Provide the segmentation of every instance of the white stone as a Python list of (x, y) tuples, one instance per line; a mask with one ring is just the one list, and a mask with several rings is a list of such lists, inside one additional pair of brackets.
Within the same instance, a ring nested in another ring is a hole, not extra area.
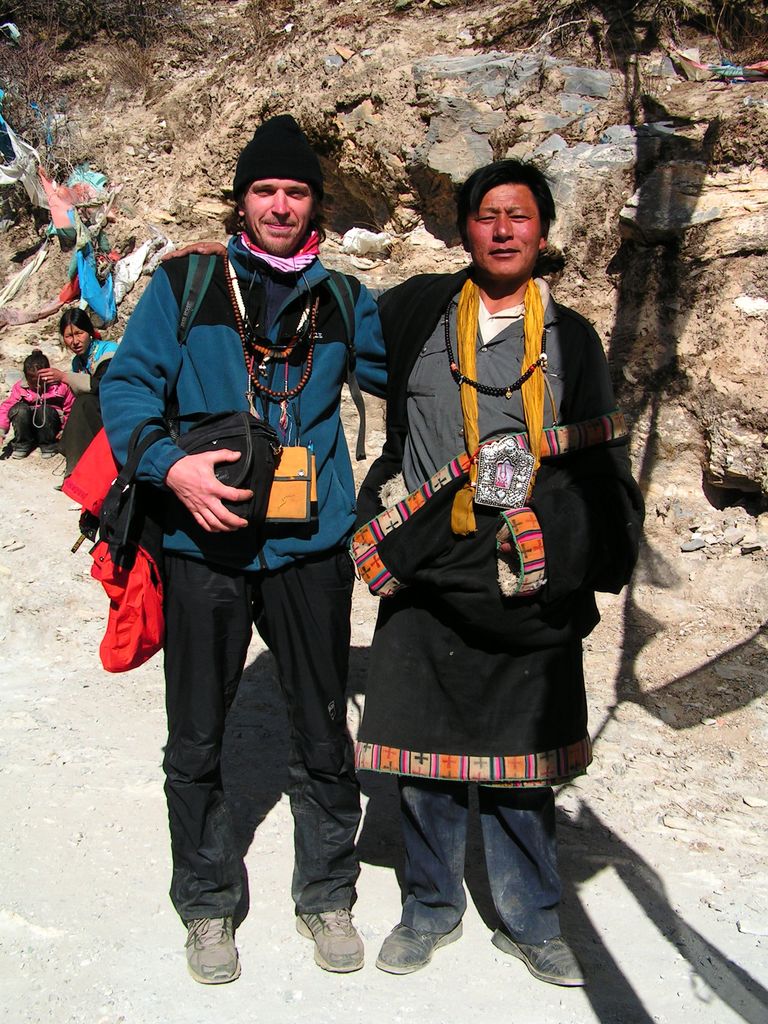
[(442, 250), (446, 248), (445, 243), (431, 234), (428, 230), (421, 225), (408, 233), (407, 238), (411, 244), (433, 250)]
[(768, 935), (768, 917), (762, 918), (740, 919), (737, 922), (737, 928), (740, 933), (749, 935), (764, 936)]
[(681, 817), (670, 815), (664, 815), (663, 819), (663, 824), (668, 828), (676, 830), (690, 830), (693, 824), (687, 819)]
[(740, 295), (734, 301), (734, 305), (748, 316), (760, 316), (768, 313), (768, 300), (760, 297), (753, 297), (745, 295)]

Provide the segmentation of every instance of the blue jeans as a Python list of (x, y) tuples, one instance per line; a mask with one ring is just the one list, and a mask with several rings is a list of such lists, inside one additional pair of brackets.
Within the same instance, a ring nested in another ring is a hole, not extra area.
[[(505, 931), (515, 940), (535, 945), (560, 934), (558, 909), (561, 893), (556, 851), (554, 796), (551, 787), (515, 789), (479, 786), (479, 804), (485, 858), (493, 901)], [(458, 924), (467, 906), (463, 882), (467, 829), (469, 784), (400, 777), (401, 814), (406, 853), (405, 870), (406, 897), (402, 913), (402, 923), (421, 932), (447, 933)]]

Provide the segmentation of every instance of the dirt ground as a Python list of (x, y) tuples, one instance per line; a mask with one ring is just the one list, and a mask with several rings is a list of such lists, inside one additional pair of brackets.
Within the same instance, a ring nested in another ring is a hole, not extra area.
[[(3, 648), (0, 789), (6, 824), (1, 845), (5, 874), (0, 901), (0, 980), (6, 1019), (17, 1024), (176, 1024), (216, 1018), (275, 1022), (411, 1020), (447, 1024), (473, 1016), (532, 1024), (733, 1024), (768, 1020), (768, 899), (765, 827), (768, 803), (768, 728), (765, 552), (713, 542), (699, 551), (680, 552), (682, 532), (657, 510), (688, 508), (684, 482), (648, 485), (648, 537), (631, 590), (602, 600), (603, 621), (585, 644), (595, 762), (589, 774), (558, 794), (558, 823), (565, 890), (563, 926), (583, 960), (590, 981), (583, 991), (543, 986), (490, 944), (493, 916), (475, 834), (466, 873), (470, 897), (463, 940), (438, 953), (428, 969), (401, 979), (378, 972), (373, 963), (380, 943), (399, 917), (397, 804), (391, 781), (366, 778), (357, 923), (366, 943), (368, 963), (361, 972), (342, 978), (315, 967), (310, 944), (295, 933), (290, 895), (291, 819), (285, 790), (287, 730), (271, 657), (256, 639), (226, 734), (226, 781), (234, 804), (250, 881), (250, 912), (237, 935), (244, 970), (237, 984), (209, 990), (186, 975), (182, 930), (168, 899), (169, 846), (161, 769), (165, 722), (160, 658), (129, 674), (112, 676), (101, 670), (97, 653), (104, 626), (105, 596), (89, 575), (88, 546), (71, 555), (78, 510), (54, 487), (64, 466), (33, 456), (0, 463), (3, 515), (0, 531), (0, 634)], [(359, 585), (354, 602), (350, 718), (353, 729), (358, 718), (376, 603)], [(369, 450), (382, 438), (373, 430)]]

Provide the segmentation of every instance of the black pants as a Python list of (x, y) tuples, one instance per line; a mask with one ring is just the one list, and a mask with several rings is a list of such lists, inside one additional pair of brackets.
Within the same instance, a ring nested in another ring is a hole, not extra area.
[(9, 418), (14, 430), (14, 449), (31, 451), (37, 445), (53, 445), (61, 429), (61, 417), (59, 412), (56, 408), (45, 406), (36, 408), (27, 402), (20, 401), (9, 410)]
[(76, 397), (62, 435), (60, 447), (66, 458), (66, 477), (71, 474), (81, 456), (103, 426), (98, 395), (90, 392), (83, 392)]
[(222, 787), (220, 762), (225, 720), (241, 678), (254, 621), (275, 657), (291, 723), (290, 797), (294, 823), (295, 861), (292, 894), (298, 912), (306, 913), (353, 906), (359, 868), (354, 844), (361, 813), (350, 740), (347, 730), (345, 690), (349, 654), (352, 565), (346, 551), (338, 551), (270, 573), (248, 574), (172, 556), (165, 556), (165, 675), (169, 736), (164, 760), (173, 863), (171, 898), (182, 920), (233, 915), (242, 895), (242, 872), (229, 811)]

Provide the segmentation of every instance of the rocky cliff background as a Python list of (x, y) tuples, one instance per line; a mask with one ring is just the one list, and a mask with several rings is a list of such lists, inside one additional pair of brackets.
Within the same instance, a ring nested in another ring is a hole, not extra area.
[[(545, 263), (556, 295), (595, 322), (608, 352), (619, 402), (632, 418), (634, 464), (648, 501), (648, 536), (658, 531), (675, 556), (657, 576), (668, 587), (684, 586), (690, 569), (715, 605), (763, 623), (768, 600), (756, 600), (752, 570), (762, 579), (768, 554), (768, 170), (768, 79), (764, 72), (745, 82), (734, 65), (757, 65), (768, 51), (768, 28), (762, 3), (554, 3), (381, 0), (189, 2), (173, 5), (33, 0), (2, 6), (19, 18), (20, 38), (0, 45), (5, 117), (39, 151), (46, 174), (62, 183), (75, 166), (102, 172), (113, 197), (105, 233), (117, 254), (142, 246), (223, 236), (236, 155), (264, 116), (293, 112), (321, 154), (327, 181), (325, 260), (381, 289), (415, 272), (454, 269), (466, 262), (454, 226), (453, 190), (477, 165), (508, 155), (535, 160), (551, 179), (559, 209)], [(66, 280), (71, 255), (53, 238), (44, 263), (0, 314), (0, 362), (8, 387), (32, 344), (65, 362), (56, 330), (58, 315), (19, 324), (52, 301)], [(50, 220), (18, 186), (1, 190), (0, 266), (10, 280), (39, 247)], [(145, 274), (121, 302), (111, 334), (118, 337), (146, 281)], [(372, 407), (371, 452), (380, 441), (381, 411)], [(363, 229), (376, 236), (366, 249), (346, 232)]]
[[(453, 221), (452, 189), (480, 164), (505, 155), (533, 159), (551, 176), (558, 206), (549, 259), (556, 295), (595, 321), (610, 355), (619, 398), (637, 422), (641, 474), (670, 462), (719, 509), (736, 505), (758, 515), (768, 495), (768, 389), (765, 384), (768, 307), (768, 81), (693, 80), (676, 51), (693, 52), (702, 64), (755, 62), (768, 35), (761, 4), (549, 4), (394, 0), (290, 3), (256, 1), (168, 4), (33, 3), (1, 5), (19, 17), (21, 40), (4, 42), (0, 59), (7, 120), (38, 148), (48, 175), (60, 181), (84, 161), (119, 186), (108, 234), (114, 248), (146, 240), (157, 228), (175, 241), (220, 236), (236, 155), (261, 118), (292, 111), (322, 154), (327, 179), (328, 261), (349, 266), (339, 240), (352, 226), (387, 233), (386, 258), (355, 262), (365, 280), (381, 288), (419, 270), (451, 267), (464, 261)], [(9, 277), (34, 247), (47, 215), (30, 208), (21, 188), (5, 189), (1, 251)], [(0, 333), (0, 356), (13, 366), (39, 338), (56, 348), (55, 317)], [(44, 306), (62, 286), (68, 254), (53, 253), (13, 305)], [(119, 307), (118, 334), (143, 285)]]

